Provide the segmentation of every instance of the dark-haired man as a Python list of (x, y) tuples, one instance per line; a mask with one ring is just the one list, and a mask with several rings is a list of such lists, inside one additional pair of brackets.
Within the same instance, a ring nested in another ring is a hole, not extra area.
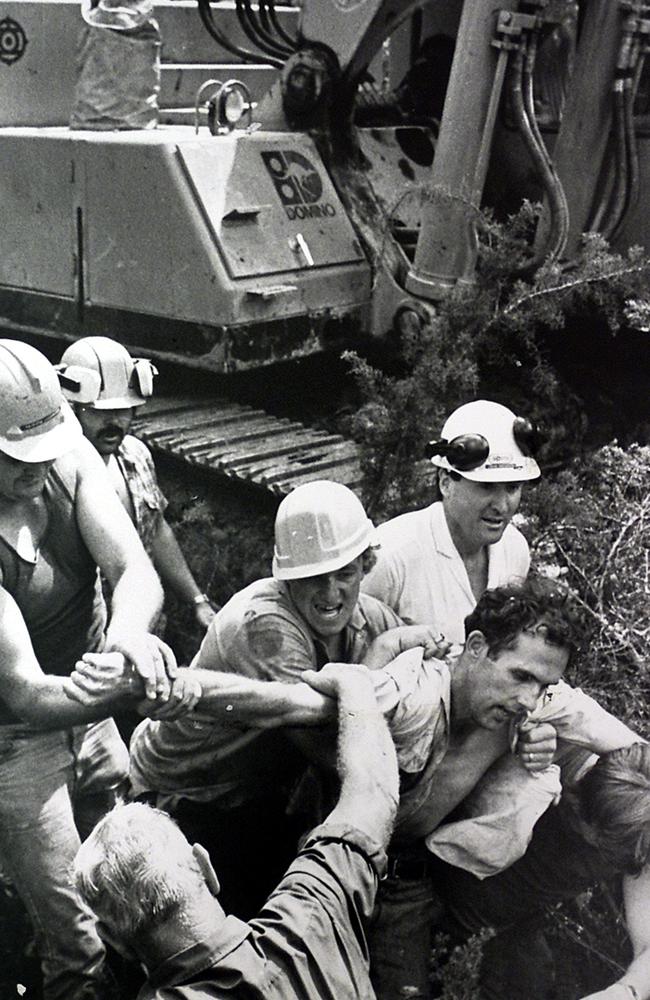
[[(509, 752), (520, 725), (543, 722), (552, 723), (558, 734), (557, 764), (571, 763), (573, 776), (594, 756), (636, 742), (638, 737), (586, 695), (561, 680), (581, 633), (565, 592), (546, 581), (533, 579), (521, 585), (486, 591), (466, 620), (466, 643), (458, 656), (419, 664), (413, 688), (401, 700), (390, 720), (402, 772), (398, 818), (389, 856), (389, 877), (381, 884), (379, 915), (371, 935), (373, 982), (381, 1000), (404, 996), (427, 998), (430, 994), (428, 975), (432, 921), (441, 903), (432, 872), (432, 854), (485, 876), (505, 869), (524, 853), (535, 823), (561, 791), (557, 766), (532, 777)], [(473, 793), (478, 797), (477, 813), (466, 824), (451, 830), (442, 823)]]

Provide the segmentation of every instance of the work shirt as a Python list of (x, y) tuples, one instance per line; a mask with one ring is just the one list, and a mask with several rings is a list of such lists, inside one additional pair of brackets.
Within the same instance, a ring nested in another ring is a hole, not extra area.
[[(432, 625), (452, 644), (464, 644), (464, 620), (475, 608), (476, 602), (464, 563), (453, 542), (445, 516), (442, 502), (436, 502), (427, 508), (401, 515), (379, 526), (377, 530), (381, 546), (376, 564), (362, 582), (362, 590), (388, 604), (406, 623)], [(498, 542), (488, 546), (488, 588), (491, 589), (526, 578), (530, 564), (528, 544), (517, 528), (509, 524)]]
[(177, 1000), (199, 998), (245, 997), (250, 1000), (371, 1000), (375, 996), (368, 977), (368, 955), (363, 928), (373, 909), (378, 881), (386, 867), (382, 848), (357, 829), (326, 823), (312, 831), (299, 854), (256, 918), (247, 924), (229, 915), (210, 938), (197, 943), (166, 960), (151, 973), (149, 984), (140, 991), (137, 1000)]
[[(132, 783), (136, 794), (151, 790), (159, 793), (159, 804), (173, 807), (180, 798), (202, 801), (214, 801), (228, 809), (290, 783), (304, 765), (304, 759), (278, 730), (262, 730), (226, 724), (221, 720), (195, 712), (172, 722), (146, 720), (137, 727), (131, 741)], [(319, 669), (330, 659), (326, 650), (295, 607), (286, 584), (271, 578), (257, 581), (238, 593), (221, 609), (209, 627), (191, 667), (237, 674), (260, 680), (299, 682), (306, 669)], [(344, 662), (360, 663), (375, 636), (401, 623), (397, 615), (374, 598), (362, 594), (344, 633)]]
[(131, 516), (136, 529), (146, 551), (150, 556), (152, 543), (160, 527), (161, 520), (167, 507), (167, 501), (158, 484), (154, 463), (148, 447), (140, 440), (132, 435), (125, 435), (115, 456), (127, 489), (131, 503)]
[[(410, 664), (411, 680), (403, 671), (400, 680), (401, 699), (388, 721), (396, 746), (410, 746), (409, 758), (401, 751), (398, 756), (402, 778), (395, 837), (398, 842), (411, 840), (409, 823), (427, 802), (426, 816), (431, 818), (430, 829), (434, 829), (472, 790), (491, 765), (509, 751), (511, 735), (506, 726), (499, 731), (475, 730), (474, 735), (459, 751), (453, 750), (452, 766), (448, 767), (450, 749), (451, 683), (455, 657), (419, 663), (411, 651), (400, 658), (402, 664)], [(593, 699), (580, 690), (561, 681), (549, 688), (529, 717), (529, 721), (552, 724), (557, 732), (558, 746), (554, 761), (563, 767), (564, 782), (578, 780), (593, 760), (592, 753), (627, 745), (639, 739), (629, 728), (607, 712)], [(518, 795), (522, 795), (522, 808), (527, 809), (525, 787), (518, 787)], [(535, 776), (530, 774), (530, 788), (534, 788)]]
[[(103, 641), (106, 613), (99, 586), (97, 567), (80, 532), (76, 517), (77, 461), (76, 452), (69, 452), (53, 464), (45, 482), (43, 496), (47, 521), (40, 538), (33, 538), (30, 532), (0, 517), (0, 582), (15, 600), (24, 618), (37, 659), (46, 674), (68, 675), (84, 652), (100, 650)], [(15, 721), (14, 717), (0, 702), (0, 722)]]

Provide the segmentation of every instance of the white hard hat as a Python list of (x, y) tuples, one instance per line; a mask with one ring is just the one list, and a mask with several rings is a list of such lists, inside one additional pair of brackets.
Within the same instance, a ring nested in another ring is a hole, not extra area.
[[(91, 405), (96, 409), (122, 409), (142, 405), (153, 393), (153, 377), (157, 374), (157, 370), (150, 361), (143, 359), (133, 359), (125, 347), (111, 338), (101, 336), (81, 338), (66, 349), (61, 359), (60, 369), (65, 373), (69, 368), (90, 370), (96, 373), (100, 379), (99, 395)], [(79, 398), (68, 393), (64, 384), (64, 393), (69, 400)]]
[(290, 580), (310, 577), (338, 570), (351, 562), (376, 540), (374, 526), (356, 495), (344, 485), (326, 480), (320, 480), (299, 486), (283, 499), (278, 509), (275, 522), (275, 545), (272, 571), (275, 579)]
[(20, 341), (1, 339), (0, 344), (0, 451), (20, 461), (36, 463), (54, 460), (76, 446), (83, 436), (80, 424), (63, 396), (56, 370), (40, 351)]
[(486, 400), (477, 400), (461, 406), (452, 413), (444, 424), (440, 440), (428, 443), (427, 453), (434, 465), (447, 470), (458, 473), (468, 480), (480, 482), (510, 482), (531, 480), (541, 476), (539, 466), (531, 453), (535, 443), (536, 432), (531, 422), (524, 418), (518, 417), (508, 408), (498, 403)]

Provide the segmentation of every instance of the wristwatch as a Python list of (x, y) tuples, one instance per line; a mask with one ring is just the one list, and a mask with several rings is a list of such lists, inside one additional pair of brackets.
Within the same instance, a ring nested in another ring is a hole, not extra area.
[(205, 593), (200, 593), (192, 598), (192, 603), (197, 606), (205, 603), (210, 604), (210, 600)]

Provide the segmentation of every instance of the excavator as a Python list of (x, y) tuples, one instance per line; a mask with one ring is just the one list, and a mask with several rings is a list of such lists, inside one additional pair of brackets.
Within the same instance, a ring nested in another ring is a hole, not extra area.
[[(647, 244), (650, 86), (644, 65), (650, 37), (650, 5), (632, 0), (305, 0), (298, 6), (280, 6), (273, 0), (168, 0), (115, 3), (117, 21), (101, 24), (102, 0), (1, 0), (0, 5), (0, 322), (10, 335), (47, 342), (53, 357), (80, 335), (105, 334), (168, 367), (226, 376), (263, 371), (270, 385), (299, 360), (392, 340), (429, 323), (439, 301), (455, 287), (473, 282), (477, 256), (476, 218), (487, 204), (506, 214), (527, 198), (544, 204), (530, 254), (531, 271), (547, 261), (571, 259), (584, 231), (602, 232), (616, 248)], [(140, 431), (154, 448), (279, 493), (319, 475), (355, 485), (359, 477), (357, 446), (339, 436), (207, 392), (153, 402)], [(155, 88), (146, 100), (152, 116), (143, 128), (73, 120), (88, 33), (118, 36), (126, 15), (125, 42), (138, 40), (128, 8), (151, 8), (158, 39)]]

